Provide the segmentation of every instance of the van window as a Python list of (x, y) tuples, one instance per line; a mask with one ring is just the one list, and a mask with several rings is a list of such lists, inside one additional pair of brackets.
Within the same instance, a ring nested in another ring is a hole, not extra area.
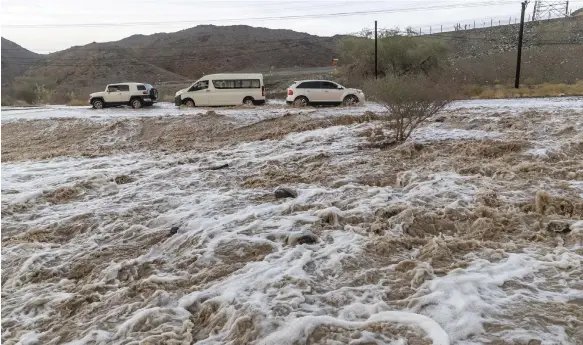
[(321, 83), (317, 81), (313, 81), (311, 82), (304, 82), (298, 85), (296, 88), (307, 89), (318, 89), (322, 87), (320, 85)]
[(146, 90), (146, 86), (144, 85), (137, 85), (137, 90), (144, 91)]
[(120, 85), (118, 86), (119, 90), (120, 91), (129, 91), (129, 85)]
[(227, 80), (212, 80), (213, 84), (216, 89), (241, 89), (256, 88), (260, 88), (260, 79), (229, 79)]
[(190, 91), (196, 91), (206, 89), (208, 89), (208, 81), (206, 80), (202, 81), (200, 81), (194, 84), (189, 90)]

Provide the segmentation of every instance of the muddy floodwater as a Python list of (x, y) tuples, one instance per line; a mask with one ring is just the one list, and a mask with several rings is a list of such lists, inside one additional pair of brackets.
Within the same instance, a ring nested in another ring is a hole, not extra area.
[(277, 101), (261, 107), (182, 109), (164, 103), (141, 111), (126, 108), (97, 110), (81, 107), (2, 108), (1, 164), (2, 250), (2, 345), (194, 344), (271, 345), (328, 344), (375, 345), (500, 345), (583, 344), (583, 98), (469, 101), (455, 103), (418, 129), (401, 145), (383, 145), (389, 133), (378, 116), (384, 109), (373, 103), (355, 107), (291, 108)]

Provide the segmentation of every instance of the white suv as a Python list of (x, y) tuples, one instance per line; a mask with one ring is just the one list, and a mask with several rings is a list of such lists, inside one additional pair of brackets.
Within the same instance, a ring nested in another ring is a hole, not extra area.
[(358, 89), (346, 88), (334, 82), (323, 80), (304, 80), (302, 81), (297, 81), (288, 88), (286, 102), (298, 106), (305, 106), (309, 104), (335, 104), (354, 105), (365, 101), (364, 93)]
[(150, 106), (157, 102), (158, 92), (152, 85), (143, 83), (118, 83), (107, 85), (105, 91), (90, 94), (89, 103), (96, 109), (100, 109), (108, 107), (120, 106), (127, 105), (131, 106), (135, 109), (140, 108), (143, 106)]

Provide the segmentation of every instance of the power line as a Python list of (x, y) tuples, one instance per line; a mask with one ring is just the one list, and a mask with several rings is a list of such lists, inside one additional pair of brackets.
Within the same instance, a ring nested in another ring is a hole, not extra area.
[(141, 22), (96, 23), (55, 24), (26, 24), (2, 25), (6, 28), (53, 28), (76, 27), (106, 27), (149, 26), (171, 25), (178, 24), (191, 24), (217, 22), (223, 23), (236, 21), (237, 22), (255, 20), (279, 20), (302, 19), (314, 19), (334, 17), (344, 17), (364, 15), (393, 13), (434, 10), (480, 7), (507, 4), (515, 3), (515, 0), (499, 0), (495, 1), (485, 1), (478, 3), (442, 5), (415, 7), (410, 7), (387, 9), (360, 11), (340, 12), (319, 14), (276, 16), (238, 18), (210, 19), (194, 21), (190, 20), (186, 21)]

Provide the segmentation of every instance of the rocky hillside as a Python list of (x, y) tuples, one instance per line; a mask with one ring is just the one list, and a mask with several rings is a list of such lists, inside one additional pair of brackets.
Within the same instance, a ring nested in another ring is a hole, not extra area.
[[(583, 16), (525, 23), (524, 33), (522, 63), (522, 80), (529, 84), (535, 84), (549, 82), (571, 83), (583, 78)], [(516, 59), (519, 25), (506, 25), (502, 26), (436, 34), (427, 37), (442, 39), (448, 47), (455, 61), (456, 68), (466, 75), (469, 81), (481, 84), (495, 81), (506, 82), (513, 79), (515, 74)]]
[(9, 84), (15, 77), (19, 76), (42, 57), (41, 55), (32, 52), (9, 40), (2, 37), (1, 40), (1, 66), (2, 84), (5, 85)]
[(277, 30), (239, 25), (235, 26), (222, 26), (204, 25), (173, 33), (165, 34), (157, 34), (149, 36), (135, 35), (114, 43), (132, 50), (134, 55), (148, 62), (170, 71), (193, 78), (212, 73), (249, 70), (267, 70), (272, 67), (279, 68), (306, 67), (320, 67), (330, 65), (333, 58), (337, 57), (337, 42), (340, 37), (320, 37), (288, 30)]
[(162, 80), (186, 80), (186, 78), (149, 63), (136, 56), (128, 49), (113, 45), (109, 46), (94, 43), (81, 47), (76, 47), (48, 55), (24, 72), (23, 77), (35, 80), (60, 92), (69, 92), (86, 93), (103, 87), (107, 84), (116, 81), (140, 81), (154, 84)]

